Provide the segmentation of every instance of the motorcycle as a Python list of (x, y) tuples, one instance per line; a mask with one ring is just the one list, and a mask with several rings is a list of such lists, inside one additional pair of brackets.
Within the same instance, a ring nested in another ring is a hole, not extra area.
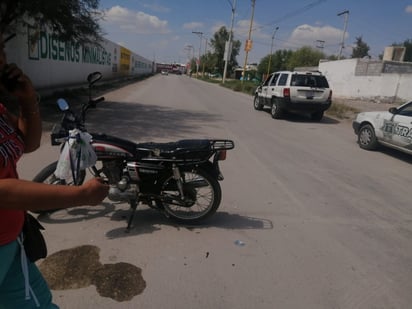
[[(91, 135), (90, 145), (96, 156), (96, 163), (84, 170), (79, 163), (81, 148), (78, 148), (75, 158), (70, 158), (70, 168), (72, 177), (70, 181), (56, 176), (56, 170), (59, 161), (54, 162), (45, 167), (34, 177), (32, 181), (60, 185), (81, 185), (86, 177), (86, 170), (90, 172), (93, 177), (100, 177), (110, 185), (108, 197), (113, 202), (127, 202), (131, 208), (126, 231), (130, 230), (139, 203), (143, 204), (160, 211), (169, 218), (184, 224), (197, 224), (215, 213), (220, 205), (222, 194), (219, 182), (224, 179), (219, 167), (219, 162), (226, 159), (227, 150), (234, 149), (234, 142), (226, 139), (185, 139), (172, 142), (160, 143), (153, 142), (137, 143), (117, 137), (99, 133), (88, 133), (85, 126), (86, 114), (90, 108), (95, 108), (98, 102), (104, 101), (104, 97), (92, 99), (92, 86), (103, 77), (99, 71), (88, 75), (87, 79), (89, 86), (89, 99), (87, 103), (82, 104), (80, 115), (76, 114), (70, 107), (66, 100), (58, 98), (57, 103), (63, 114), (60, 124), (55, 125), (51, 133), (51, 144), (55, 146), (60, 145), (62, 150), (73, 139), (81, 143), (79, 139), (83, 132)], [(49, 210), (36, 213), (51, 213)]]

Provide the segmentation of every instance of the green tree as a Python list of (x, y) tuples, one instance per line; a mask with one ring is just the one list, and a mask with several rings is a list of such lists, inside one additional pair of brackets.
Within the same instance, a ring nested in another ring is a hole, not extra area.
[(290, 58), (288, 59), (287, 64), (287, 69), (290, 70), (294, 70), (294, 68), (299, 67), (314, 66), (318, 66), (319, 62), (321, 59), (325, 59), (326, 57), (324, 53), (320, 51), (308, 46), (305, 46), (293, 52)]
[(201, 70), (207, 73), (212, 73), (216, 70), (214, 70), (214, 66), (216, 61), (215, 55), (209, 51), (207, 53), (201, 56)]
[[(214, 62), (213, 66), (219, 68), (217, 69), (223, 74), (224, 66), (224, 54), (226, 41), (230, 40), (229, 39), (229, 33), (226, 28), (227, 27), (222, 26), (214, 35), (210, 42), (211, 45), (214, 50)], [(241, 43), (239, 40), (234, 40), (232, 35), (232, 51), (228, 63), (227, 68), (227, 72), (232, 72), (233, 68), (235, 68), (238, 64), (236, 58), (239, 54)]]
[(80, 42), (94, 42), (101, 39), (102, 31), (98, 22), (102, 17), (102, 13), (98, 12), (99, 0), (1, 0), (0, 9), (0, 32), (5, 33), (11, 33), (17, 30), (20, 25), (26, 24), (29, 20), (40, 27), (47, 26), (62, 40), (67, 41), (74, 40)]
[[(287, 68), (287, 64), (293, 53), (293, 51), (289, 50), (277, 50), (274, 54), (270, 55), (270, 54), (261, 59), (261, 60), (258, 66), (258, 75), (260, 76), (264, 76), (268, 74), (268, 66), (269, 68), (269, 73), (282, 70), (286, 70)], [(270, 66), (269, 64), (270, 61)]]
[(362, 58), (368, 56), (369, 58), (369, 52), (370, 48), (363, 40), (362, 36), (358, 36), (360, 37), (356, 37), (356, 41), (355, 42), (356, 46), (353, 49), (351, 58)]

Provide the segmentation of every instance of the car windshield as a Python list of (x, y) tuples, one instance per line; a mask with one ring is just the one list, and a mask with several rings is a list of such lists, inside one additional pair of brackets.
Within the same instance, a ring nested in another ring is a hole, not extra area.
[(327, 81), (325, 77), (320, 75), (300, 74), (294, 74), (292, 75), (291, 84), (293, 86), (310, 87), (325, 88), (329, 88), (328, 82)]

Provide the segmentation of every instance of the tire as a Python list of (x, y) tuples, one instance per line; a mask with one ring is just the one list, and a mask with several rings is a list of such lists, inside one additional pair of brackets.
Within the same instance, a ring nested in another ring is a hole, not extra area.
[[(185, 182), (183, 185), (183, 190), (188, 204), (184, 206), (171, 203), (180, 196), (176, 183), (172, 176), (165, 179), (162, 185), (161, 194), (164, 197), (168, 197), (170, 202), (163, 198), (161, 204), (168, 216), (176, 222), (190, 224), (197, 224), (214, 214), (217, 210), (221, 201), (221, 188), (217, 179), (202, 169), (196, 169), (198, 170), (185, 171), (181, 171), (182, 178)], [(170, 197), (174, 197), (174, 199), (170, 199)]]
[[(54, 174), (54, 172), (56, 169), (57, 165), (57, 161), (56, 161), (43, 168), (33, 179), (33, 181), (38, 183), (42, 183), (58, 185), (74, 185), (73, 181), (70, 183), (66, 183), (66, 181), (62, 179), (57, 178)], [(81, 171), (77, 181), (77, 185), (82, 185), (84, 181), (85, 177), (85, 170)], [(39, 214), (46, 213), (50, 213), (58, 210), (60, 209), (50, 209), (52, 210), (48, 210), (32, 211), (35, 213)]]
[(318, 111), (320, 112), (316, 112), (312, 114), (311, 115), (311, 119), (314, 121), (321, 121), (322, 117), (323, 119), (324, 112), (322, 111)]
[(375, 133), (374, 128), (369, 124), (365, 124), (364, 126), (363, 124), (359, 130), (358, 137), (358, 142), (359, 146), (363, 149), (370, 150), (374, 150), (378, 148), (378, 142)]
[(260, 103), (259, 96), (257, 95), (255, 95), (254, 100), (254, 109), (259, 111), (263, 109), (263, 104)]
[(272, 101), (271, 110), (271, 115), (273, 119), (278, 119), (282, 118), (283, 114), (283, 110), (277, 105), (275, 101)]

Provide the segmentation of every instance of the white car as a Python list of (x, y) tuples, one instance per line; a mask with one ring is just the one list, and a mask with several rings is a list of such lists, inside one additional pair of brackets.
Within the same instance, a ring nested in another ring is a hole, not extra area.
[(353, 123), (353, 128), (358, 138), (358, 143), (361, 148), (369, 150), (373, 150), (377, 148), (379, 144), (399, 150), (412, 155), (412, 101), (397, 107), (391, 107), (388, 111), (374, 112), (365, 112), (359, 113)]
[(286, 112), (297, 112), (309, 114), (312, 119), (319, 122), (323, 116), (325, 111), (331, 106), (332, 100), (332, 91), (325, 76), (318, 71), (278, 71), (269, 75), (262, 85), (258, 86), (255, 92), (253, 104), (256, 110), (261, 110), (266, 107), (271, 108), (271, 114), (274, 119), (282, 118)]

